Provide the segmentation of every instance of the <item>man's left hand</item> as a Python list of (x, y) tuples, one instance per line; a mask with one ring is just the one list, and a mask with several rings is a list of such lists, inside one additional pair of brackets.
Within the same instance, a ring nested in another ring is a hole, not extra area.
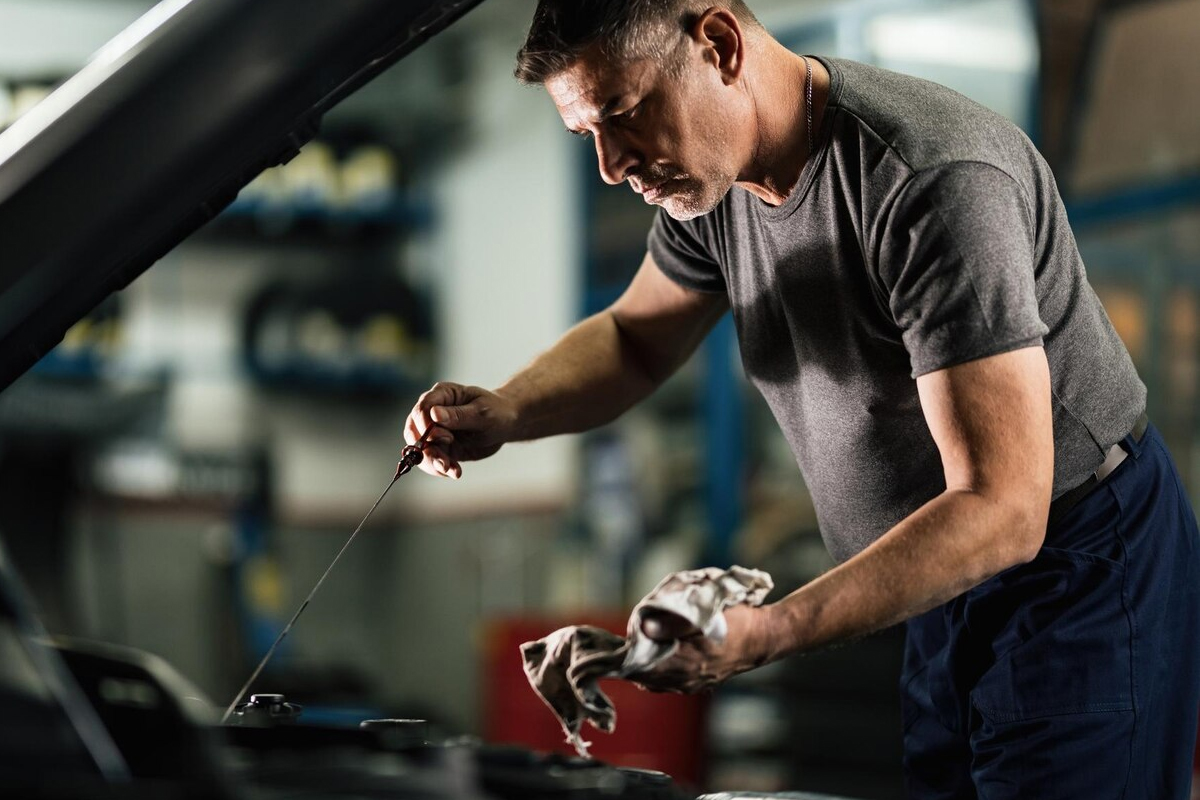
[[(762, 665), (772, 658), (773, 627), (776, 623), (772, 606), (754, 608), (742, 605), (727, 609), (724, 613), (728, 629), (725, 641), (720, 645), (697, 631), (677, 639), (677, 649), (673, 655), (647, 672), (631, 675), (629, 679), (641, 687), (655, 692), (694, 693), (709, 691), (732, 676)], [(665, 641), (674, 638), (670, 631), (657, 628), (650, 619), (643, 624), (643, 632), (652, 638)]]

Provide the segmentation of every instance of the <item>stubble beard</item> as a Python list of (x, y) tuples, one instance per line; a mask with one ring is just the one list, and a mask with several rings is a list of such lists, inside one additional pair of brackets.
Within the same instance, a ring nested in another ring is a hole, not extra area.
[(681, 188), (663, 199), (659, 204), (669, 216), (678, 221), (687, 221), (707, 214), (714, 210), (733, 187), (737, 179), (737, 171), (729, 161), (721, 156), (730, 152), (733, 143), (727, 131), (715, 131), (708, 137), (702, 148), (713, 156), (699, 166), (700, 173), (681, 173)]
[(687, 178), (682, 188), (662, 199), (659, 204), (672, 219), (683, 222), (708, 214), (716, 208), (734, 184), (734, 179), (721, 176), (710, 181), (693, 178)]

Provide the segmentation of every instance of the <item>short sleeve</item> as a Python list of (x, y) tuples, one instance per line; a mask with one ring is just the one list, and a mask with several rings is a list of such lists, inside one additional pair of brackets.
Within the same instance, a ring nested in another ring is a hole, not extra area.
[(960, 162), (917, 173), (900, 191), (879, 238), (879, 273), (891, 311), (910, 356), (913, 377), (973, 360), (1041, 343), (1048, 329), (1039, 316), (1035, 282), (1035, 229), (1031, 211), (1018, 182), (998, 168), (980, 162)]
[(648, 251), (661, 271), (669, 278), (685, 288), (695, 291), (709, 293), (726, 293), (725, 277), (713, 252), (711, 231), (704, 229), (708, 221), (703, 217), (684, 222), (675, 220), (659, 209), (647, 238)]

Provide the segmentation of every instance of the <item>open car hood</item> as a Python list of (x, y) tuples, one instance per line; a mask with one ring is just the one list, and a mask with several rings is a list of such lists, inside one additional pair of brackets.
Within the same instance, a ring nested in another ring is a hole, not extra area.
[(240, 189), (264, 169), (288, 160), (315, 134), (325, 111), (481, 2), (473, 0), (164, 0), (102, 49), (86, 67), (0, 135), (0, 390), (7, 386), (56, 345), (67, 329), (114, 291), (119, 290), (232, 201)]

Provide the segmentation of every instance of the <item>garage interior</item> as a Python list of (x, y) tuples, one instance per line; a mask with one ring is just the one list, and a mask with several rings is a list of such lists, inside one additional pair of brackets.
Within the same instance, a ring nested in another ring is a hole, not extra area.
[[(439, 378), (495, 387), (579, 319), (610, 304), (639, 265), (653, 211), (630, 193), (600, 181), (591, 146), (568, 136), (544, 92), (517, 84), (511, 70), (535, 4), (527, 0), (488, 0), (331, 110), (296, 158), (257, 177), (223, 212), (71, 328), (61, 343), (0, 394), (0, 539), (50, 633), (129, 646), (161, 656), (223, 709), (384, 488), (400, 455), (402, 423), (419, 394)], [(621, 632), (630, 608), (669, 571), (739, 563), (771, 572), (779, 597), (832, 567), (794, 457), (765, 404), (741, 374), (731, 322), (724, 320), (688, 364), (646, 403), (599, 431), (509, 447), (449, 482), (414, 473), (394, 486), (255, 686), (303, 704), (305, 721), (338, 727), (371, 718), (427, 719), (431, 737), (463, 736), (568, 754), (558, 724), (527, 686), (516, 646), (566, 624), (590, 622)], [(1149, 390), (1148, 413), (1168, 442), (1193, 502), (1200, 502), (1200, 222), (1200, 6), (1192, 0), (749, 0), (768, 30), (794, 51), (849, 58), (942, 82), (1020, 124), (1053, 166), (1090, 279)], [(665, 771), (694, 792), (793, 790), (886, 800), (903, 795), (897, 677), (904, 632), (895, 628), (847, 646), (770, 665), (700, 697), (655, 696), (613, 684), (618, 733), (593, 735), (595, 756), (617, 765)], [(140, 0), (0, 0), (0, 135), (153, 6)]]

